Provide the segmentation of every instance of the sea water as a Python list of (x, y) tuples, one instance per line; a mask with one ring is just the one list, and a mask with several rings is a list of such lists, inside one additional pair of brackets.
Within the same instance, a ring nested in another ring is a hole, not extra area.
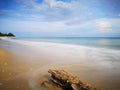
[(84, 46), (97, 47), (108, 48), (112, 49), (116, 49), (120, 50), (120, 38), (118, 37), (48, 37), (44, 38), (16, 38), (14, 39), (21, 40), (29, 41), (40, 42), (45, 42), (60, 43), (67, 44), (80, 45)]

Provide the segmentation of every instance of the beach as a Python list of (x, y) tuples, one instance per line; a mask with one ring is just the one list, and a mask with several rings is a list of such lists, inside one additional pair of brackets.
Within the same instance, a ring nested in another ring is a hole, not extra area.
[(48, 75), (48, 70), (51, 69), (55, 69), (60, 70), (58, 69), (63, 69), (77, 76), (82, 80), (87, 82), (95, 86), (104, 90), (119, 90), (120, 88), (120, 50), (102, 48), (90, 47), (78, 45), (62, 44), (58, 43), (42, 42), (24, 41), (11, 39), (5, 38), (7, 39), (1, 39), (0, 42), (0, 90), (42, 90), (40, 86), (40, 83), (44, 80), (46, 75)]

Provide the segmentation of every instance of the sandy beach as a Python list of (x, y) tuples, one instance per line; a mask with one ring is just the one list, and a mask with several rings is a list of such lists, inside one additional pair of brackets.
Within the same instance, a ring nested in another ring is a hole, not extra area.
[(77, 76), (82, 80), (87, 82), (99, 88), (102, 88), (106, 90), (119, 90), (120, 88), (120, 54), (119, 56), (120, 51), (119, 50), (115, 50), (100, 48), (94, 48), (74, 45), (60, 44), (53, 43), (35, 42), (24, 41), (10, 40), (1, 40), (0, 47), (0, 90), (42, 90), (39, 83), (37, 82), (41, 82), (45, 79), (45, 75), (48, 75), (47, 71), (50, 69), (63, 69)]
[(82, 90), (120, 90), (120, 0), (0, 0), (0, 90), (62, 90)]

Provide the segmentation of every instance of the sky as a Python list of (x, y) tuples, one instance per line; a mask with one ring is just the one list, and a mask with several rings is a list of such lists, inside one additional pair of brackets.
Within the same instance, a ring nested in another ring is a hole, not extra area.
[(21, 37), (120, 37), (120, 0), (0, 0), (0, 32), (7, 33), (11, 32), (15, 34), (16, 36)]

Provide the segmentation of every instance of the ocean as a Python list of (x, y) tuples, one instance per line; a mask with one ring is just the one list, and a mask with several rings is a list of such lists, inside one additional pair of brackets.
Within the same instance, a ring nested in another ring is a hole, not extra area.
[(105, 48), (114, 49), (119, 49), (120, 51), (120, 38), (118, 37), (47, 37), (45, 38), (14, 38), (17, 40), (31, 41), (38, 42), (45, 42), (60, 43), (65, 44), (80, 45), (84, 46), (97, 47)]

